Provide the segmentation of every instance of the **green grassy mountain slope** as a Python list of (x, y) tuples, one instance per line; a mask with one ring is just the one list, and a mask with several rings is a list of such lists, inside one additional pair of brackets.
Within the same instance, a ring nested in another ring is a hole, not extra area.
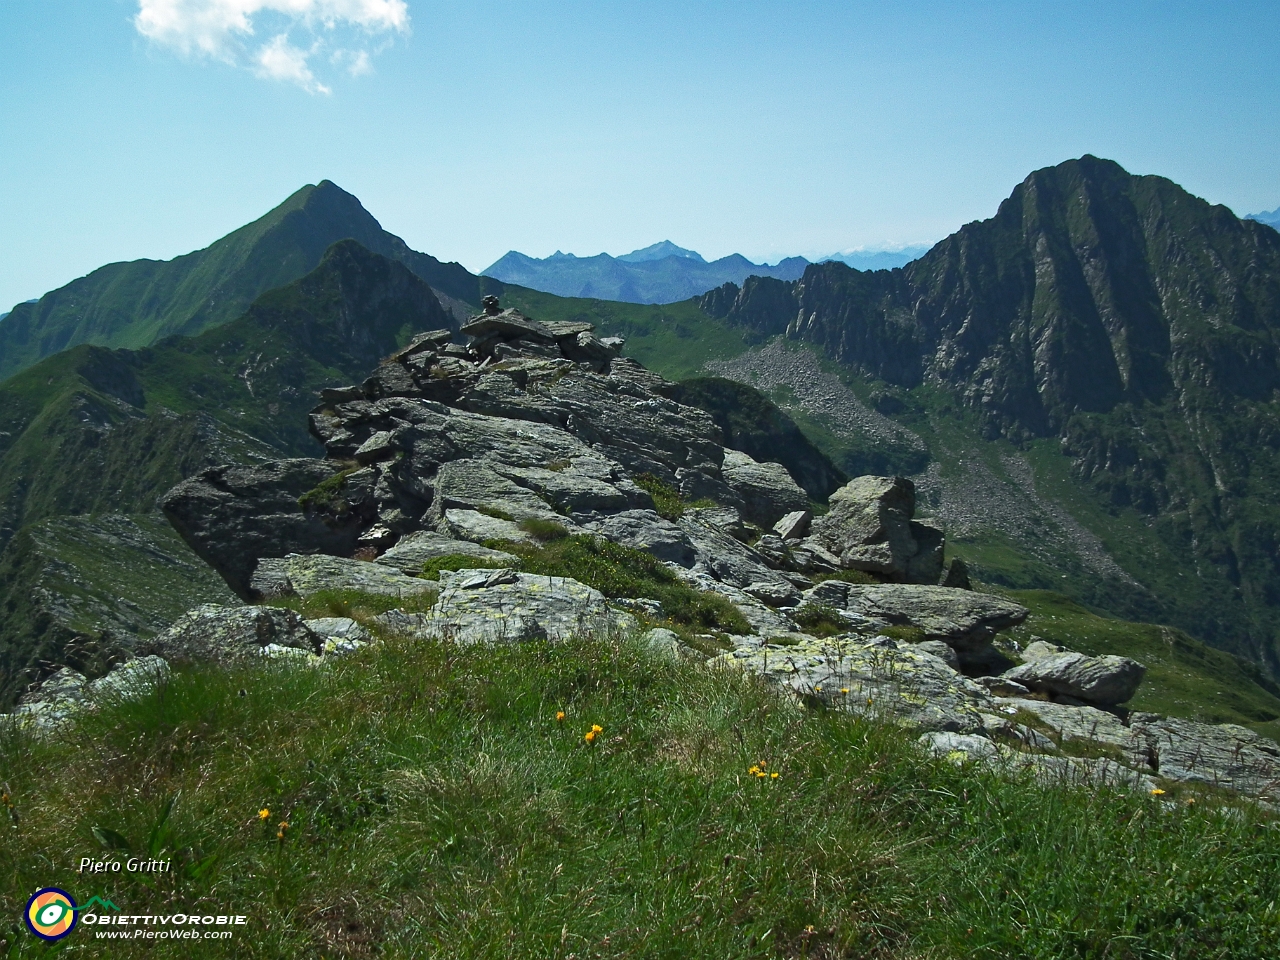
[(31, 303), (19, 304), (0, 324), (0, 379), (8, 377), (45, 357), (78, 344), (140, 348), (173, 334), (194, 335), (239, 317), (260, 294), (295, 281), (315, 268), (331, 244), (352, 237), (366, 248), (400, 262), (448, 298), (478, 305), (477, 279), (457, 263), (446, 264), (410, 249), (397, 237), (384, 231), (355, 197), (328, 181), (302, 188), (269, 213), (202, 250), (168, 261), (141, 260), (107, 265)]
[(427, 285), (403, 266), (347, 240), (334, 244), (313, 272), (287, 286), (261, 295), (241, 318), (194, 337), (173, 337), (138, 352), (82, 345), (49, 358), (0, 385), (0, 599), (0, 703), (8, 700), (48, 663), (69, 663), (93, 672), (128, 645), (128, 638), (150, 635), (196, 603), (230, 600), (225, 584), (182, 543), (155, 510), (155, 499), (182, 479), (212, 465), (323, 453), (305, 426), (319, 388), (362, 380), (381, 358), (405, 342), (411, 333), (448, 326), (452, 321)]
[(1146, 528), (1138, 540), (1168, 559), (1128, 558), (1125, 570), (1193, 618), (1180, 623), (1205, 639), (1275, 667), (1280, 666), (1280, 513), (1274, 505), (1280, 471), (1280, 237), (1274, 230), (1199, 200), (1164, 178), (1132, 176), (1113, 163), (1088, 156), (1031, 174), (988, 221), (970, 224), (903, 269), (861, 273), (833, 263), (813, 265), (797, 284), (759, 278), (712, 292), (699, 301), (704, 308), (760, 340), (779, 335), (813, 344), (848, 370), (891, 390), (928, 392), (936, 387), (975, 418), (982, 439), (1002, 437), (1030, 453), (1049, 440), (1096, 507)]
[(0, 545), (25, 523), (57, 514), (147, 511), (164, 490), (202, 467), (258, 456), (308, 455), (321, 450), (307, 430), (307, 416), (321, 387), (358, 381), (413, 332), (448, 326), (452, 323), (428, 286), (403, 266), (372, 253), (350, 240), (333, 245), (317, 268), (302, 279), (260, 297), (241, 318), (195, 337), (174, 337), (139, 352), (84, 346), (56, 355), (0, 385)]

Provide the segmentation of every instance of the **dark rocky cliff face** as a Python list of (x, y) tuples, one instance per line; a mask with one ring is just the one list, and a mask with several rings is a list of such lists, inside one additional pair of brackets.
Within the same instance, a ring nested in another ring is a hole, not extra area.
[(1280, 233), (1201, 200), (1164, 178), (1132, 176), (1114, 163), (1088, 156), (1031, 174), (989, 220), (968, 224), (904, 269), (861, 273), (838, 263), (813, 264), (796, 284), (749, 280), (739, 292), (724, 287), (701, 298), (704, 310), (767, 336), (779, 333), (818, 344), (833, 358), (865, 374), (907, 388), (930, 382), (947, 388), (985, 420), (990, 434), (1019, 441), (1057, 436), (1074, 462), (1075, 472), (1118, 507), (1135, 506), (1166, 527), (1167, 538), (1186, 546), (1191, 567), (1208, 562), (1227, 574), (1248, 614), (1204, 631), (1220, 643), (1274, 664), (1280, 590), (1280, 514), (1271, 508), (1280, 478), (1280, 411), (1273, 394), (1280, 385)]

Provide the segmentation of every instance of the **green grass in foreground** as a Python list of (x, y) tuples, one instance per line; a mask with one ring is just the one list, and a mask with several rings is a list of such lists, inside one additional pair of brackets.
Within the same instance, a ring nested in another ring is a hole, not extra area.
[[(784, 703), (751, 677), (654, 660), (630, 642), (581, 641), (488, 648), (392, 639), (321, 669), (276, 662), (179, 674), (141, 702), (108, 704), (57, 743), (11, 735), (0, 741), (0, 768), (13, 801), (13, 825), (0, 833), (0, 955), (29, 958), (55, 954), (20, 928), (19, 913), (34, 888), (57, 884), (81, 899), (106, 896), (126, 913), (234, 910), (251, 919), (234, 940), (101, 944), (84, 925), (61, 944), (86, 956), (645, 958), (825, 957), (872, 958), (1259, 958), (1280, 942), (1280, 829), (1260, 814), (1097, 791), (1036, 786), (928, 760), (896, 729)], [(173, 860), (171, 874), (85, 877), (74, 873), (80, 856), (103, 855), (93, 828), (108, 840)]]

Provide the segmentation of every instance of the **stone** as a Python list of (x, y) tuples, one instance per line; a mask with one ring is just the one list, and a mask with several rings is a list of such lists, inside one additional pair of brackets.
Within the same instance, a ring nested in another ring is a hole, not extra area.
[(995, 760), (1000, 756), (996, 746), (990, 739), (978, 734), (964, 734), (941, 731), (933, 731), (921, 735), (919, 741), (932, 755), (958, 763), (963, 763), (981, 760)]
[(353, 652), (373, 641), (373, 635), (353, 619), (345, 617), (315, 618), (304, 622), (322, 641), (321, 652), (325, 655), (339, 655)]
[(1160, 777), (1182, 782), (1205, 784), (1228, 789), (1274, 802), (1280, 801), (1280, 745), (1244, 727), (1230, 724), (1214, 725), (1172, 718), (1154, 717), (1149, 714), (1136, 714), (1131, 721), (1131, 753), (1135, 766), (1141, 766)]
[(457, 460), (441, 465), (437, 474), (433, 507), (439, 516), (449, 509), (484, 510), (505, 515), (506, 519), (518, 520), (532, 519), (564, 521), (547, 502), (532, 491), (503, 476), (489, 463), (483, 460)]
[(676, 661), (680, 659), (685, 648), (678, 635), (672, 631), (664, 628), (653, 628), (640, 636), (640, 642), (658, 658), (671, 661)]
[(1031, 692), (1028, 688), (1017, 682), (1004, 677), (982, 676), (974, 678), (974, 682), (985, 688), (993, 697), (1012, 698), (1024, 698), (1029, 696)]
[(742, 451), (727, 449), (724, 453), (721, 471), (724, 482), (742, 498), (742, 515), (749, 521), (766, 530), (770, 529), (786, 515), (807, 510), (808, 495), (798, 486), (784, 467), (777, 463), (761, 463)]
[(929, 640), (915, 644), (915, 649), (921, 652), (927, 653), (941, 660), (954, 670), (959, 671), (959, 659), (954, 648), (944, 642), (937, 640)]
[(524, 339), (555, 341), (556, 337), (551, 329), (513, 309), (508, 309), (495, 314), (488, 313), (475, 317), (461, 327), (460, 332), (479, 341), (494, 339), (505, 341)]
[(662, 561), (692, 568), (697, 558), (696, 549), (680, 526), (661, 517), (654, 510), (628, 510), (609, 516), (591, 526), (591, 530), (609, 541), (629, 548), (643, 551)]
[(344, 590), (381, 596), (408, 597), (434, 592), (436, 588), (432, 582), (408, 576), (393, 567), (372, 562), (321, 555), (302, 555), (292, 554), (282, 558), (265, 558), (260, 561), (250, 587), (263, 599), (285, 596), (307, 597), (324, 590)]
[(612, 610), (601, 593), (573, 579), (519, 573), (508, 570), (463, 570), (441, 573), (441, 591), (439, 600), (422, 622), (424, 631), (462, 643), (518, 642), (543, 639), (553, 641), (581, 635), (591, 635), (603, 638), (635, 629), (635, 621), (630, 615)]
[(442, 526), (453, 538), (469, 540), (481, 544), (492, 541), (532, 544), (536, 542), (532, 536), (513, 521), (490, 516), (474, 510), (451, 509), (446, 511), (442, 521)]
[(899, 646), (886, 638), (875, 641), (809, 638), (784, 646), (742, 647), (713, 659), (712, 663), (739, 667), (764, 676), (805, 701), (819, 701), (828, 707), (852, 713), (894, 721), (924, 731), (943, 731), (972, 734), (984, 730), (981, 712), (993, 712), (994, 704), (985, 690), (953, 671), (944, 662), (909, 645)]
[(1020, 605), (992, 595), (927, 585), (891, 584), (863, 585), (828, 579), (805, 593), (806, 600), (888, 623), (918, 627), (924, 634), (924, 639), (941, 640), (960, 651), (975, 650), (988, 644), (996, 632), (1016, 626), (1025, 620), (1030, 611)]
[(952, 558), (945, 566), (938, 584), (944, 587), (969, 590), (973, 589), (969, 576), (967, 566), (962, 558)]
[(907, 561), (916, 553), (917, 546), (909, 530), (915, 503), (914, 484), (905, 478), (865, 476), (852, 480), (829, 497), (829, 513), (814, 520), (812, 537), (841, 560), (843, 567), (878, 573), (906, 575)]
[(910, 534), (916, 545), (916, 551), (906, 562), (906, 580), (913, 583), (936, 584), (941, 580), (943, 571), (945, 536), (942, 528), (930, 522), (912, 520), (909, 525)]
[(991, 642), (987, 642), (976, 647), (958, 650), (958, 669), (967, 675), (976, 678), (998, 676), (1016, 665), (1016, 661), (1010, 658), (1002, 648)]
[(304, 511), (299, 499), (343, 470), (341, 463), (325, 460), (296, 459), (249, 467), (236, 465), (208, 469), (177, 485), (161, 498), (161, 508), (177, 532), (199, 557), (215, 569), (241, 599), (252, 599), (249, 583), (260, 557), (280, 557), (290, 553), (327, 553), (350, 556), (372, 517), (373, 504), (345, 499), (341, 485), (333, 494), (344, 506), (330, 515)]
[(257, 654), (268, 644), (297, 648), (316, 654), (321, 648), (320, 638), (308, 628), (297, 613), (291, 610), (262, 606), (229, 607), (207, 604), (189, 611), (171, 627), (150, 641), (148, 651), (164, 658), (171, 663), (185, 663), (211, 661), (217, 663), (231, 662), (248, 654)]
[(1068, 652), (1065, 647), (1045, 641), (1041, 639), (1033, 638), (1032, 642), (1027, 645), (1021, 652), (1021, 658), (1025, 663), (1038, 659)]
[(416, 531), (407, 535), (377, 558), (375, 562), (387, 566), (396, 568), (407, 574), (419, 574), (427, 562), (449, 556), (466, 556), (477, 560), (501, 564), (515, 563), (516, 558), (508, 553), (488, 548), (468, 540), (459, 540), (434, 531)]
[(99, 700), (106, 698), (130, 699), (145, 695), (166, 681), (171, 674), (168, 662), (160, 656), (151, 655), (131, 659), (115, 667), (104, 676), (88, 683), (88, 689), (92, 697)]
[(771, 568), (765, 558), (751, 548), (727, 534), (684, 515), (676, 522), (695, 550), (696, 557), (693, 569), (707, 573), (716, 580), (742, 590), (769, 591), (771, 595), (786, 598), (778, 601), (778, 605), (793, 602), (799, 598), (799, 593), (789, 581)]
[(1088, 703), (1111, 706), (1126, 702), (1134, 695), (1146, 672), (1145, 666), (1129, 658), (1117, 656), (1090, 657), (1080, 653), (1065, 652), (1036, 657), (1004, 673), (1003, 677), (1021, 684), (1033, 690), (1077, 698)]
[(997, 698), (997, 704), (1011, 708), (1015, 713), (1019, 711), (1033, 714), (1061, 738), (1106, 744), (1122, 749), (1127, 749), (1130, 742), (1129, 730), (1115, 714), (1092, 707), (1072, 706), (1034, 699), (1019, 699)]
[(785, 515), (774, 524), (772, 531), (784, 540), (798, 540), (803, 538), (808, 534), (813, 518), (811, 511), (807, 509), (800, 509)]

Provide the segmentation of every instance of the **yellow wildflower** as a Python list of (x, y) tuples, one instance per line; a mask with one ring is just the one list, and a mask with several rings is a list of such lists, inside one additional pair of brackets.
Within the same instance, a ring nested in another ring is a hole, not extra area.
[(588, 743), (592, 743), (596, 736), (596, 730), (592, 730), (587, 732), (584, 736), (584, 740)]
[(1158, 787), (1154, 788), (1150, 791), (1152, 796), (1160, 796), (1164, 795), (1166, 791)]
[(561, 710), (557, 712), (555, 718), (557, 722), (565, 720), (565, 712)]
[(593, 725), (591, 729), (595, 733), (599, 733), (603, 732), (603, 727), (599, 725)]
[(261, 808), (258, 813), (258, 817), (260, 821), (266, 821), (270, 816), (270, 810), (267, 808)]
[(845, 695), (849, 694), (850, 690), (850, 689), (846, 687), (840, 689), (840, 693)]
[(779, 777), (779, 773), (775, 771), (770, 774), (770, 778), (773, 779), (778, 779)]

